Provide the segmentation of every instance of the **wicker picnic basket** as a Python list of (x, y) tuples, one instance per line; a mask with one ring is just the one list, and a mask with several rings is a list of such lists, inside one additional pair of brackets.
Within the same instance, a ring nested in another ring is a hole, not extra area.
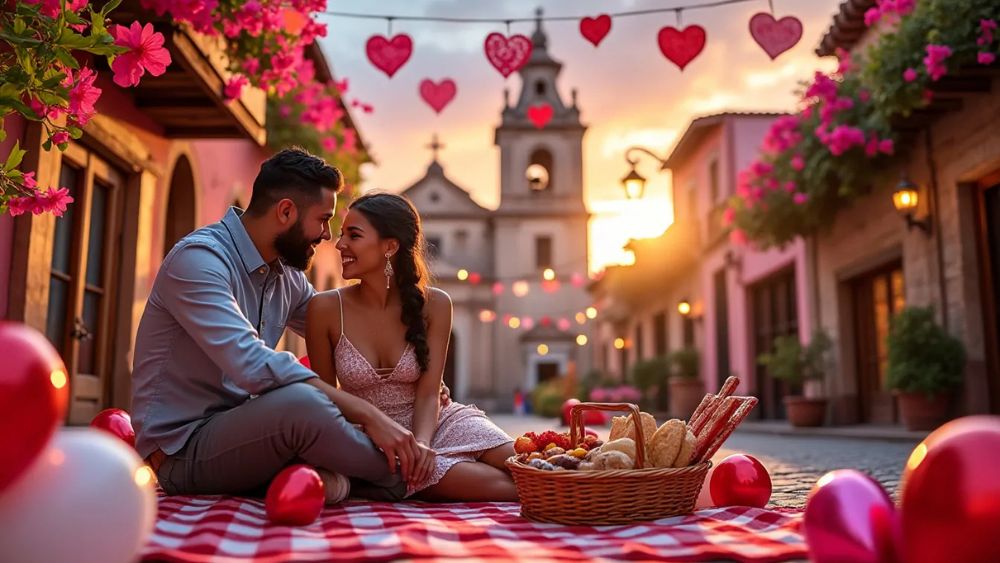
[[(682, 468), (658, 468), (646, 467), (645, 440), (641, 423), (634, 425), (636, 436), (636, 469), (584, 471), (571, 470), (549, 471), (538, 469), (519, 462), (513, 456), (506, 461), (515, 482), (522, 506), (521, 515), (530, 520), (564, 524), (609, 525), (629, 523), (691, 513), (712, 462), (707, 461)], [(570, 431), (571, 443), (576, 444), (585, 436), (582, 413), (590, 410), (631, 412), (636, 423), (640, 420), (640, 411), (635, 404), (613, 403), (581, 403), (572, 408)]]

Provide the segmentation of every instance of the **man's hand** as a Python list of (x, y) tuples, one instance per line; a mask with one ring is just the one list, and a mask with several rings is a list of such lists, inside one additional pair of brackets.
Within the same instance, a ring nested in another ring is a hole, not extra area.
[(451, 403), (450, 390), (447, 385), (442, 382), (440, 388), (440, 407), (443, 408), (447, 406)]
[(399, 461), (402, 479), (408, 481), (413, 472), (415, 465), (421, 457), (420, 447), (413, 434), (394, 421), (377, 409), (373, 409), (372, 419), (365, 424), (365, 430), (376, 446), (384, 451), (391, 472), (395, 474), (397, 457)]
[(428, 446), (421, 442), (417, 442), (420, 451), (420, 455), (416, 463), (412, 477), (411, 482), (416, 483), (420, 483), (429, 478), (433, 474), (436, 463), (436, 452)]

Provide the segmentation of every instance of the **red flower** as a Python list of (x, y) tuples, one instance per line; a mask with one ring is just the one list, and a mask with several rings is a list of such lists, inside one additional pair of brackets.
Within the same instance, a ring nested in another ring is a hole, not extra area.
[(115, 26), (115, 44), (124, 47), (128, 47), (130, 51), (116, 57), (111, 67), (114, 72), (114, 82), (120, 86), (127, 87), (137, 85), (140, 79), (147, 71), (154, 76), (162, 75), (171, 62), (171, 58), (167, 49), (163, 48), (164, 38), (162, 34), (154, 31), (153, 25), (148, 23), (143, 26), (137, 21), (127, 28), (119, 25)]
[(224, 96), (227, 101), (231, 101), (240, 97), (242, 90), (248, 83), (247, 77), (240, 75), (236, 75), (230, 79), (224, 88)]
[(74, 78), (71, 70), (67, 69), (67, 76), (63, 84), (70, 88), (69, 95), (69, 112), (73, 120), (80, 125), (85, 125), (96, 112), (95, 104), (103, 91), (93, 85), (97, 75), (92, 69), (85, 67), (80, 70), (78, 75)]

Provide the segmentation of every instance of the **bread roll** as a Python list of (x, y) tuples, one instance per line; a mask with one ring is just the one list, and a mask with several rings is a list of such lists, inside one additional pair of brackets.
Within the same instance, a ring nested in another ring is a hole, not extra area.
[(663, 424), (653, 435), (647, 450), (647, 456), (652, 467), (673, 467), (682, 445), (685, 441), (685, 437), (687, 430), (686, 423), (678, 419), (671, 419)]

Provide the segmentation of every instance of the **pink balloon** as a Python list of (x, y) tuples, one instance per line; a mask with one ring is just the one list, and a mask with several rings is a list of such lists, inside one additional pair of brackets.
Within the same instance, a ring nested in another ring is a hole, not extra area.
[(716, 506), (711, 496), (711, 488), (710, 486), (711, 478), (716, 466), (714, 464), (706, 474), (704, 482), (701, 488), (695, 504), (695, 509), (711, 508)]
[(321, 512), (325, 501), (325, 491), (323, 483), (317, 471), (308, 465), (296, 464), (285, 468), (274, 478), (266, 493), (265, 502), (266, 513), (270, 522), (281, 525), (297, 526), (311, 524)]
[(745, 454), (734, 454), (725, 458), (712, 470), (710, 483), (710, 495), (716, 506), (748, 506), (762, 508), (768, 503), (772, 490), (771, 480), (767, 470), (756, 458)]
[(953, 563), (1000, 561), (1000, 544), (996, 541), (1000, 528), (1000, 416), (967, 416), (947, 423), (930, 434), (912, 453), (904, 471), (901, 483), (901, 516), (907, 563), (940, 562)]
[(106, 431), (122, 440), (130, 446), (134, 448), (135, 444), (135, 432), (132, 426), (129, 413), (124, 410), (116, 408), (110, 408), (102, 411), (95, 416), (89, 426)]
[(856, 470), (847, 469), (829, 472), (817, 481), (808, 498), (803, 521), (803, 526), (812, 561), (819, 563), (834, 563), (848, 561), (859, 563), (887, 563), (897, 561), (900, 543), (900, 532), (899, 519), (892, 501), (880, 484), (868, 476)]

